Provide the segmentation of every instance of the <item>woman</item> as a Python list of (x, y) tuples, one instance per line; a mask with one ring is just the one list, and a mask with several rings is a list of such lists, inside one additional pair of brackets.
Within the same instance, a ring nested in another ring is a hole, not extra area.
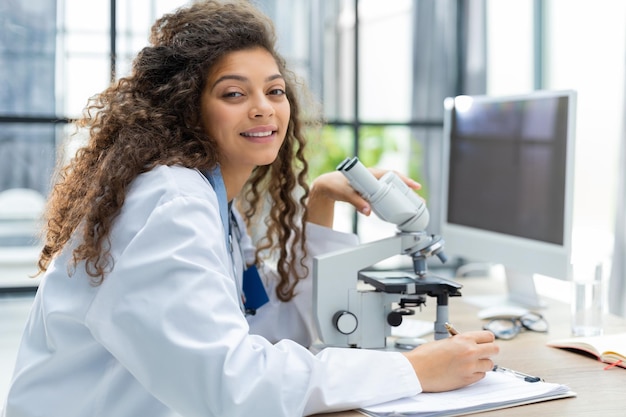
[[(331, 231), (334, 201), (348, 201), (367, 214), (370, 208), (338, 173), (325, 174), (312, 183), (310, 193), (306, 184), (305, 144), (294, 82), (276, 50), (271, 22), (246, 2), (203, 1), (160, 18), (152, 28), (151, 43), (135, 58), (133, 73), (92, 100), (82, 124), (90, 128), (90, 141), (61, 173), (49, 201), (46, 241), (38, 264), (43, 275), (17, 358), (16, 369), (4, 411), (5, 417), (48, 416), (293, 416), (365, 406), (373, 400), (389, 400), (426, 391), (453, 389), (479, 380), (493, 365), (490, 357), (498, 351), (489, 332), (475, 332), (428, 344), (407, 353), (328, 348), (315, 355), (306, 348), (315, 337), (311, 304), (311, 257), (356, 243), (354, 236)], [(246, 233), (246, 222), (258, 216), (266, 199), (270, 204), (266, 236), (257, 250), (276, 250), (274, 272), (261, 258)], [(261, 288), (251, 289), (256, 278), (255, 269), (260, 269)], [(236, 198), (243, 208), (242, 214), (232, 205)], [(415, 189), (418, 185), (404, 178)]]

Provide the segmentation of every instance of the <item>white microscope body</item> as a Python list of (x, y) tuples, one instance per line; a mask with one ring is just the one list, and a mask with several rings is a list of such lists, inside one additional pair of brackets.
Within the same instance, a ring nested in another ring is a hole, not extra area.
[[(427, 273), (426, 259), (434, 254), (443, 262), (447, 261), (443, 252), (443, 241), (440, 237), (428, 234), (424, 231), (429, 221), (429, 215), (424, 202), (394, 172), (388, 172), (378, 180), (355, 157), (344, 160), (337, 168), (347, 177), (352, 187), (370, 202), (373, 211), (382, 219), (397, 225), (398, 231), (396, 236), (315, 257), (313, 261), (313, 311), (320, 339), (324, 346), (371, 348), (385, 348), (387, 337), (391, 335), (391, 326), (398, 326), (407, 312), (406, 306), (420, 306), (425, 303), (425, 295), (437, 297), (437, 318), (434, 324), (435, 340), (449, 336), (444, 324), (448, 319), (448, 296), (461, 296), (459, 290), (461, 285), (453, 281), (431, 276)], [(399, 271), (371, 271), (365, 269), (381, 261), (399, 254), (405, 254), (413, 258), (414, 273)], [(358, 285), (359, 280), (372, 286)], [(399, 303), (400, 308), (394, 308), (394, 303)]]

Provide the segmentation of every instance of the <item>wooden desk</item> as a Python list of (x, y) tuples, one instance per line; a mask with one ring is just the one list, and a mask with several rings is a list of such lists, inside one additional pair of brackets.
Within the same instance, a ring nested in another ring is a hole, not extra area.
[[(546, 334), (527, 331), (508, 341), (499, 341), (500, 353), (495, 359), (498, 364), (530, 374), (540, 376), (549, 382), (565, 384), (577, 393), (577, 397), (539, 403), (483, 413), (479, 415), (502, 417), (527, 416), (539, 417), (586, 416), (618, 417), (626, 415), (626, 369), (616, 367), (608, 370), (602, 369), (607, 365), (584, 355), (546, 346), (548, 340), (559, 338), (570, 337), (570, 314), (569, 305), (549, 299), (544, 299), (549, 306), (541, 312), (548, 321), (551, 330)], [(481, 329), (484, 322), (477, 317), (478, 307), (469, 304), (461, 298), (450, 298), (449, 318), (460, 332)], [(493, 280), (473, 277), (457, 280), (464, 286), (461, 292), (465, 295), (480, 295), (496, 294), (500, 291), (504, 291), (503, 284)], [(610, 315), (606, 315), (604, 323), (605, 333), (626, 332), (626, 319)], [(429, 300), (428, 306), (417, 312), (415, 318), (423, 320), (435, 320), (435, 305), (433, 300)], [(338, 413), (322, 414), (317, 417), (355, 417), (363, 415), (355, 411), (348, 411)]]

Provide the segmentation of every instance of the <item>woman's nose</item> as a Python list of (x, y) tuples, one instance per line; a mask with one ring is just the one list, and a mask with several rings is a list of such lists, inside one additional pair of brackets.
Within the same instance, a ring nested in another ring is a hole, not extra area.
[(255, 98), (252, 103), (249, 114), (251, 118), (262, 118), (271, 116), (275, 112), (272, 104), (267, 97), (263, 94)]

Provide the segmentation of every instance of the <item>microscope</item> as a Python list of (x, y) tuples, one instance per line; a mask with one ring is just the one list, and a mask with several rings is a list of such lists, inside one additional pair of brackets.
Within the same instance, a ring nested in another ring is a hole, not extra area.
[[(391, 335), (391, 327), (401, 325), (404, 316), (415, 313), (410, 307), (420, 307), (426, 303), (426, 295), (437, 299), (436, 320), (434, 324), (435, 340), (449, 337), (445, 324), (448, 320), (448, 300), (450, 296), (460, 296), (461, 285), (453, 281), (431, 275), (427, 270), (427, 259), (435, 255), (443, 264), (447, 260), (443, 250), (444, 242), (441, 237), (428, 234), (425, 230), (429, 220), (429, 213), (423, 200), (419, 197), (393, 172), (388, 172), (378, 180), (356, 157), (345, 159), (337, 168), (349, 181), (351, 186), (369, 202), (375, 214), (380, 218), (397, 226), (397, 232), (395, 236), (318, 256), (313, 259), (313, 311), (322, 346), (386, 349), (387, 337)], [(400, 253), (412, 257), (413, 271), (382, 271), (371, 268), (375, 264)]]

